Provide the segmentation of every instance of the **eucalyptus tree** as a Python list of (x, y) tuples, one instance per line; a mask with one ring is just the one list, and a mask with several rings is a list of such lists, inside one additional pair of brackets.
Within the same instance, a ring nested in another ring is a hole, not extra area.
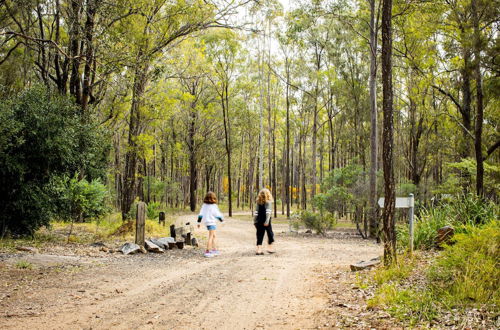
[(219, 98), (219, 102), (223, 113), (224, 134), (227, 162), (228, 188), (228, 208), (229, 216), (232, 216), (232, 158), (231, 106), (230, 102), (233, 96), (234, 89), (233, 85), (237, 77), (238, 71), (240, 45), (236, 33), (230, 30), (213, 30), (212, 33), (207, 33), (204, 37), (207, 49), (207, 55), (212, 64), (213, 69), (215, 74), (210, 78)]
[[(189, 172), (189, 202), (191, 211), (195, 211), (197, 199), (197, 191), (199, 184), (199, 173), (200, 161), (204, 155), (204, 150), (213, 148), (214, 144), (214, 136), (217, 130), (221, 128), (219, 124), (219, 118), (216, 113), (216, 99), (213, 95), (213, 90), (208, 77), (212, 73), (203, 51), (203, 47), (201, 43), (197, 43), (187, 40), (176, 50), (175, 63), (176, 71), (175, 75), (179, 85), (178, 96), (179, 102), (178, 107), (179, 111), (174, 114), (175, 122), (179, 123), (182, 127), (180, 132), (188, 154)], [(208, 190), (209, 184), (206, 185)]]
[[(121, 58), (121, 54), (111, 52), (115, 41), (114, 37), (116, 25), (134, 13), (135, 9), (128, 1), (120, 0), (112, 3), (99, 0), (75, 0), (15, 1), (7, 0), (0, 3), (0, 18), (2, 42), (0, 48), (5, 55), (0, 60), (0, 65), (15, 60), (13, 55), (21, 55), (31, 66), (30, 71), (47, 86), (55, 86), (61, 94), (70, 94), (85, 112), (90, 105), (98, 104), (102, 99), (111, 76), (119, 70), (117, 63)], [(26, 80), (30, 75), (25, 70), (23, 84), (28, 84)]]
[(394, 217), (395, 209), (395, 194), (393, 148), (393, 107), (392, 72), (392, 0), (382, 0), (382, 73), (383, 95), (383, 158), (384, 180), (384, 198), (385, 196), (383, 215), (384, 253), (384, 264), (390, 264), (396, 261), (396, 241)]

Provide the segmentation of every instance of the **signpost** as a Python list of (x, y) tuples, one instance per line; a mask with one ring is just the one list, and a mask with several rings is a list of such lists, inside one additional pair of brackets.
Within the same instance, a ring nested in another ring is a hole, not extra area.
[[(409, 241), (410, 248), (410, 253), (414, 252), (413, 251), (414, 233), (414, 195), (410, 193), (408, 197), (396, 197), (396, 203), (395, 207), (398, 208), (408, 208), (409, 210), (409, 222), (410, 242)], [(385, 199), (383, 197), (378, 200), (378, 205), (382, 208), (384, 207), (384, 203)]]

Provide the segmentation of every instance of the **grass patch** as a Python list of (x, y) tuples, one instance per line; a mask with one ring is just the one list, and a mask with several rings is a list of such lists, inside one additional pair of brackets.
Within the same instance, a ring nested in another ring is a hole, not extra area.
[(474, 227), (468, 228), (466, 233), (456, 235), (455, 244), (448, 246), (430, 269), (429, 276), (432, 288), (445, 304), (452, 307), (481, 306), (485, 304), (500, 307), (500, 221), (493, 221), (480, 228)]
[(388, 267), (380, 267), (375, 270), (373, 275), (373, 279), (377, 285), (381, 285), (388, 282), (400, 283), (402, 281), (408, 279), (414, 270), (416, 263), (416, 256), (402, 255), (399, 259), (397, 263)]
[(367, 304), (369, 308), (380, 307), (385, 308), (392, 316), (402, 320), (408, 321), (411, 325), (415, 325), (421, 321), (424, 320), (429, 322), (436, 318), (437, 314), (438, 314), (434, 298), (430, 292), (411, 289), (406, 288), (402, 288), (395, 283), (383, 283), (376, 291), (374, 298), (368, 300)]
[[(117, 231), (124, 223), (121, 219), (121, 213), (114, 213), (92, 222), (78, 223), (74, 223), (72, 235), (68, 239), (71, 223), (60, 221), (53, 221), (49, 228), (44, 227), (37, 231), (33, 237), (16, 239), (6, 238), (0, 240), (0, 252), (15, 252), (17, 246), (23, 245), (40, 248), (52, 244), (64, 244), (67, 242), (77, 244), (88, 244), (100, 241), (113, 241), (119, 238), (125, 240), (133, 240), (135, 233), (135, 226), (134, 222), (127, 231), (114, 236)], [(174, 215), (167, 215), (165, 226), (159, 224), (157, 220), (153, 220), (147, 219), (145, 227), (146, 237), (160, 237), (169, 236), (169, 226), (174, 220)]]
[(19, 260), (15, 265), (16, 268), (21, 269), (31, 269), (33, 268), (33, 264), (25, 260)]

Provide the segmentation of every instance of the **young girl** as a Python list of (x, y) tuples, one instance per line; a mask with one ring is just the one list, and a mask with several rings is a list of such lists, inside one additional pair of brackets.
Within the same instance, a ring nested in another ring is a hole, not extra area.
[(207, 244), (207, 248), (204, 254), (205, 257), (213, 257), (220, 254), (216, 247), (216, 220), (219, 220), (222, 224), (223, 220), (223, 216), (219, 209), (217, 205), (217, 199), (215, 193), (209, 191), (206, 195), (198, 217), (198, 228), (200, 228), (200, 224), (203, 219), (209, 233)]
[(268, 241), (268, 253), (273, 253), (275, 252), (272, 247), (274, 240), (274, 234), (272, 230), (271, 221), (272, 208), (273, 198), (270, 191), (264, 188), (259, 193), (257, 198), (257, 202), (254, 220), (254, 224), (256, 228), (257, 246), (256, 255), (263, 255), (262, 246), (264, 235), (267, 231)]

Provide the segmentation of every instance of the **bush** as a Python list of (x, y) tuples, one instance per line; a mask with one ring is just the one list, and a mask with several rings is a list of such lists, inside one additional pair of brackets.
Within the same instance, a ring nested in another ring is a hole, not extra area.
[(147, 204), (147, 215), (148, 219), (157, 219), (159, 216), (159, 212), (162, 211), (162, 208), (160, 203), (158, 202), (149, 202), (151, 203)]
[[(401, 319), (408, 319), (414, 324), (423, 320), (430, 322), (442, 311), (452, 311), (456, 315), (469, 308), (489, 309), (494, 315), (498, 315), (498, 306), (500, 306), (500, 270), (498, 257), (500, 253), (500, 223), (497, 219), (492, 221), (480, 227), (470, 225), (463, 232), (456, 235), (454, 244), (446, 247), (444, 252), (434, 260), (429, 268), (415, 269), (416, 264), (411, 259), (409, 264), (405, 258), (404, 261), (386, 268), (379, 268), (373, 274), (377, 289), (373, 298), (368, 301), (368, 307), (383, 306), (393, 315)], [(416, 285), (413, 279), (410, 283), (406, 280), (410, 275), (416, 272), (418, 278), (424, 275), (421, 285)]]
[(490, 220), (497, 219), (498, 215), (498, 205), (496, 205), (492, 202), (483, 200), (474, 194), (467, 194), (451, 201), (447, 210), (452, 217), (455, 224), (463, 227), (480, 225), (489, 222)]
[(350, 208), (362, 205), (365, 197), (366, 187), (364, 187), (362, 166), (352, 164), (345, 167), (332, 170), (323, 181), (321, 189), (325, 193), (320, 193), (315, 196), (313, 202), (314, 204), (321, 212), (326, 211), (332, 214), (343, 211), (348, 205)]
[(85, 179), (79, 180), (77, 175), (70, 179), (66, 177), (55, 179), (52, 183), (52, 194), (55, 198), (57, 202), (57, 215), (64, 220), (80, 221), (95, 219), (104, 215), (111, 210), (106, 204), (108, 193), (106, 187), (101, 183), (99, 179), (93, 180), (89, 182)]
[[(448, 201), (433, 208), (425, 209), (421, 210), (414, 224), (414, 248), (424, 250), (432, 249), (435, 245), (438, 229), (448, 225), (452, 226), (457, 233), (466, 232), (475, 227), (498, 218), (498, 206), (490, 201), (485, 201), (478, 198), (474, 194), (469, 194)], [(408, 248), (409, 240), (409, 233), (408, 224), (397, 226), (397, 241), (399, 250), (404, 250)]]
[(302, 221), (307, 229), (315, 230), (317, 234), (322, 234), (322, 235), (326, 234), (326, 231), (332, 228), (335, 223), (335, 220), (333, 216), (327, 215), (322, 216), (320, 214), (308, 211), (303, 211), (300, 216)]
[(9, 132), (0, 139), (0, 194), (3, 198), (0, 208), (1, 220), (1, 237), (8, 231), (14, 236), (32, 235), (39, 227), (47, 225), (57, 210), (52, 194), (50, 182), (56, 177), (72, 176), (79, 171), (91, 179), (104, 175), (108, 144), (104, 142), (102, 131), (97, 126), (97, 122), (87, 114), (82, 114), (81, 110), (70, 98), (61, 96), (39, 85), (7, 100), (0, 100), (1, 133), (5, 133), (4, 128), (13, 129), (14, 133)]
[[(445, 208), (438, 208), (428, 209), (422, 210), (414, 222), (414, 249), (427, 250), (434, 248), (438, 229), (443, 227), (452, 223), (452, 220), (449, 216), (449, 214)], [(407, 224), (402, 225), (398, 225), (396, 229), (397, 233), (397, 241), (399, 251), (409, 249), (409, 229)]]

